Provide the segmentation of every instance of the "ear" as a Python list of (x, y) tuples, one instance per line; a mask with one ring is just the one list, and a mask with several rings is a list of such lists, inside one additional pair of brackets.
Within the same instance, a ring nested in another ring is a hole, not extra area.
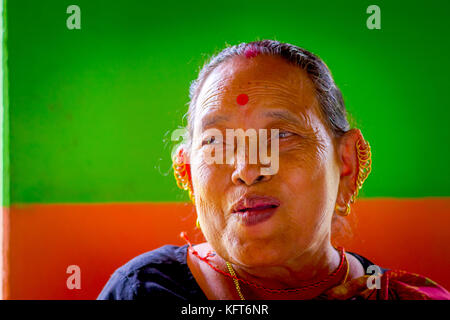
[(174, 161), (176, 161), (181, 164), (190, 164), (190, 156), (188, 152), (187, 151), (187, 145), (183, 144), (180, 144), (176, 149), (174, 153), (173, 152), (173, 157)]
[(186, 144), (180, 144), (182, 145), (178, 146), (175, 152), (174, 156), (174, 160), (180, 164), (184, 164), (186, 170), (188, 175), (189, 180), (192, 186), (191, 168), (190, 163), (190, 155), (188, 151), (187, 146)]
[(355, 192), (357, 187), (356, 185), (359, 169), (359, 163), (357, 153), (356, 144), (358, 140), (365, 141), (360, 130), (358, 129), (352, 129), (347, 132), (341, 137), (339, 139), (338, 154), (340, 173), (339, 188), (336, 202), (341, 206), (344, 206), (350, 202), (352, 196)]

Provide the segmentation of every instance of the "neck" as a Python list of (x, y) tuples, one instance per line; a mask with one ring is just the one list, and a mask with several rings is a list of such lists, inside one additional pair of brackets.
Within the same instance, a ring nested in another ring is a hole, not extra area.
[(233, 265), (234, 270), (239, 278), (255, 283), (263, 287), (277, 289), (298, 288), (322, 280), (338, 268), (340, 261), (340, 254), (331, 245), (328, 241), (323, 244), (318, 246), (312, 247), (297, 256), (292, 258), (280, 265), (257, 267), (250, 267), (237, 265)]

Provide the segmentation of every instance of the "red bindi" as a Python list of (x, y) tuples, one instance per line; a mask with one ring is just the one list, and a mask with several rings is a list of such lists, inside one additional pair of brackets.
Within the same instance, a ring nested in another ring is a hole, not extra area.
[(245, 57), (249, 59), (250, 58), (256, 57), (260, 52), (261, 51), (257, 48), (253, 46), (250, 46), (246, 48), (244, 52)]
[(247, 94), (241, 94), (239, 95), (238, 95), (236, 100), (238, 104), (243, 106), (244, 105), (248, 103), (249, 98)]

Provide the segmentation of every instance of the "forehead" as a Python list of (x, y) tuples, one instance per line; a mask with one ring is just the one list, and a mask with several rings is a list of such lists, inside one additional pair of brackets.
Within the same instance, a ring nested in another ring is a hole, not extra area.
[[(204, 82), (199, 93), (196, 106), (196, 120), (210, 113), (243, 114), (248, 115), (256, 111), (270, 108), (287, 109), (292, 112), (298, 114), (316, 110), (318, 106), (318, 102), (316, 98), (314, 85), (306, 72), (300, 68), (290, 64), (281, 58), (276, 56), (260, 55), (251, 59), (238, 56), (226, 61), (213, 70)], [(248, 103), (244, 106), (239, 105), (236, 100), (240, 94), (246, 94), (249, 98)]]

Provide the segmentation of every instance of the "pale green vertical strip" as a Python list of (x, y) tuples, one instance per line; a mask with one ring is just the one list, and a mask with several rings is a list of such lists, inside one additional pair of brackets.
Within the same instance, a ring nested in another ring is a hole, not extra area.
[[(4, 238), (3, 240), (4, 232), (4, 225), (3, 217), (4, 213), (3, 200), (3, 186), (4, 182), (3, 169), (3, 159), (0, 159), (0, 171), (2, 179), (0, 186), (0, 202), (2, 205), (2, 211), (0, 215), (0, 247), (2, 251), (0, 255), (0, 300), (4, 299), (3, 298), (4, 282), (4, 265), (3, 261), (4, 251)], [(2, 52), (2, 63), (0, 67), (0, 98), (1, 102), (0, 111), (0, 131), (2, 138), (0, 141), (0, 149), (3, 156), (4, 154), (3, 150), (4, 145), (3, 140), (3, 118), (4, 112), (3, 89), (3, 11), (3, 2), (4, 1), (0, 0), (1, 15), (0, 16), (0, 52)]]
[(1, 15), (1, 43), (2, 60), (1, 67), (0, 85), (2, 106), (1, 110), (2, 114), (0, 118), (2, 122), (0, 127), (2, 131), (2, 158), (3, 162), (1, 168), (2, 172), (1, 173), (3, 178), (2, 189), (0, 193), (1, 200), (3, 207), (9, 207), (10, 203), (10, 163), (9, 140), (9, 110), (8, 77), (7, 58), (8, 60), (7, 41), (7, 27), (6, 4), (7, 0), (0, 0), (2, 12)]
[(0, 184), (0, 202), (2, 205), (2, 212), (0, 215), (0, 247), (2, 251), (0, 255), (0, 299), (4, 298), (6, 282), (6, 264), (5, 259), (6, 255), (7, 229), (5, 225), (4, 216), (9, 205), (9, 128), (8, 105), (8, 90), (7, 71), (6, 27), (6, 0), (0, 0), (0, 8), (1, 12), (0, 17), (0, 50), (1, 54), (0, 75), (0, 134), (2, 138), (0, 140), (0, 148), (2, 156), (0, 159), (0, 176), (2, 180)]

